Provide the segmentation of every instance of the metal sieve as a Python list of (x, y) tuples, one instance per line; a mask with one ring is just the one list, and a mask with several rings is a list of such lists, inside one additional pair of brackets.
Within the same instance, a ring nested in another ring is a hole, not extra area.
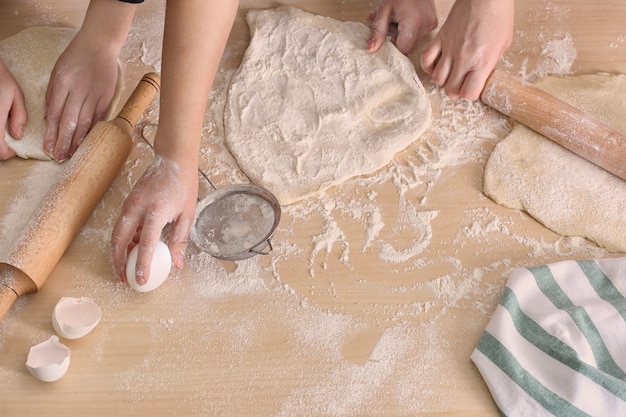
[(241, 184), (227, 186), (208, 193), (198, 204), (196, 210), (196, 216), (192, 227), (190, 236), (193, 242), (202, 250), (219, 259), (230, 260), (239, 260), (248, 258), (257, 254), (267, 255), (272, 251), (271, 236), (279, 223), (281, 211), (280, 206), (275, 196), (265, 189), (255, 185)]
[[(242, 184), (230, 185), (217, 189), (211, 180), (202, 170), (197, 169), (201, 176), (206, 180), (213, 190), (200, 199), (197, 204), (195, 218), (190, 233), (191, 240), (200, 249), (218, 259), (234, 261), (246, 259), (258, 254), (267, 255), (273, 250), (271, 238), (280, 221), (281, 213), (281, 207), (276, 197), (268, 190), (260, 186), (249, 184)], [(146, 138), (145, 129), (157, 126), (149, 123), (142, 128), (142, 138), (152, 149), (152, 143)]]

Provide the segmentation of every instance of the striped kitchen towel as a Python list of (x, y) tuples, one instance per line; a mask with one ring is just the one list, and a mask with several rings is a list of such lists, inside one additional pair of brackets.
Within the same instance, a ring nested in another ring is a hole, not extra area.
[(511, 273), (500, 302), (471, 357), (485, 381), (501, 413), (507, 416), (596, 416), (603, 417), (626, 416), (626, 258), (589, 261), (563, 261), (544, 266), (516, 269)]

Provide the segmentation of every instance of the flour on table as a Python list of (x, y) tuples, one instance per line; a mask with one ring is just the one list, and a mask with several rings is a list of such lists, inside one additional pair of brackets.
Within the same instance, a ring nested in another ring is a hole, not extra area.
[[(518, 123), (506, 138), (497, 145), (486, 166), (484, 185), (484, 192), (499, 204), (525, 211), (552, 230), (565, 236), (582, 236), (612, 251), (626, 252), (626, 182)], [(552, 76), (541, 79), (536, 85), (581, 110), (598, 118), (618, 131), (626, 133), (626, 104), (623, 100), (626, 95), (626, 75), (589, 74), (580, 76)]]
[(378, 52), (370, 54), (365, 49), (370, 29), (362, 23), (341, 21), (308, 13), (292, 7), (282, 6), (275, 9), (250, 10), (246, 17), (251, 33), (251, 42), (230, 85), (225, 112), (226, 144), (243, 171), (254, 183), (264, 186), (274, 193), (282, 204), (290, 204), (359, 175), (369, 174), (387, 165), (394, 155), (419, 138), (429, 124), (431, 115), (430, 103), (411, 61), (387, 41)]
[[(44, 115), (45, 111), (45, 96), (51, 72), (58, 58), (73, 38), (76, 32), (74, 28), (47, 27), (43, 26), (28, 28), (0, 42), (0, 57), (8, 68), (20, 86), (25, 96), (28, 119), (22, 139), (17, 140), (12, 137), (7, 128), (5, 136), (8, 146), (12, 148), (19, 157), (46, 160), (52, 159), (43, 150), (43, 138), (45, 127)], [(110, 108), (114, 108), (119, 100), (120, 86), (119, 84)]]

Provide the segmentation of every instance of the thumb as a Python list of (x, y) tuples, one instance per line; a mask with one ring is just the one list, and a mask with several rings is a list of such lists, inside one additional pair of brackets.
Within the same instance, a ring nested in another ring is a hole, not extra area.
[(368, 40), (366, 48), (367, 52), (375, 52), (381, 47), (386, 37), (388, 31), (391, 18), (391, 7), (380, 7), (371, 17), (370, 32), (370, 36)]
[(15, 139), (21, 139), (24, 133), (24, 129), (27, 122), (27, 112), (25, 98), (21, 90), (17, 90), (8, 117), (8, 125), (11, 136)]
[(442, 43), (441, 39), (438, 34), (424, 50), (421, 57), (420, 63), (422, 68), (428, 75), (432, 77), (434, 71), (437, 64), (442, 53)]

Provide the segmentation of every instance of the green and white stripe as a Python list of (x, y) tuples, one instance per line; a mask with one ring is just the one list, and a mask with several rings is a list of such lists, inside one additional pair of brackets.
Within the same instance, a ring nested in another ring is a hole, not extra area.
[(499, 409), (505, 416), (626, 416), (626, 258), (592, 261), (565, 261), (539, 267), (515, 269), (511, 274), (499, 305), (471, 357), (484, 378)]

